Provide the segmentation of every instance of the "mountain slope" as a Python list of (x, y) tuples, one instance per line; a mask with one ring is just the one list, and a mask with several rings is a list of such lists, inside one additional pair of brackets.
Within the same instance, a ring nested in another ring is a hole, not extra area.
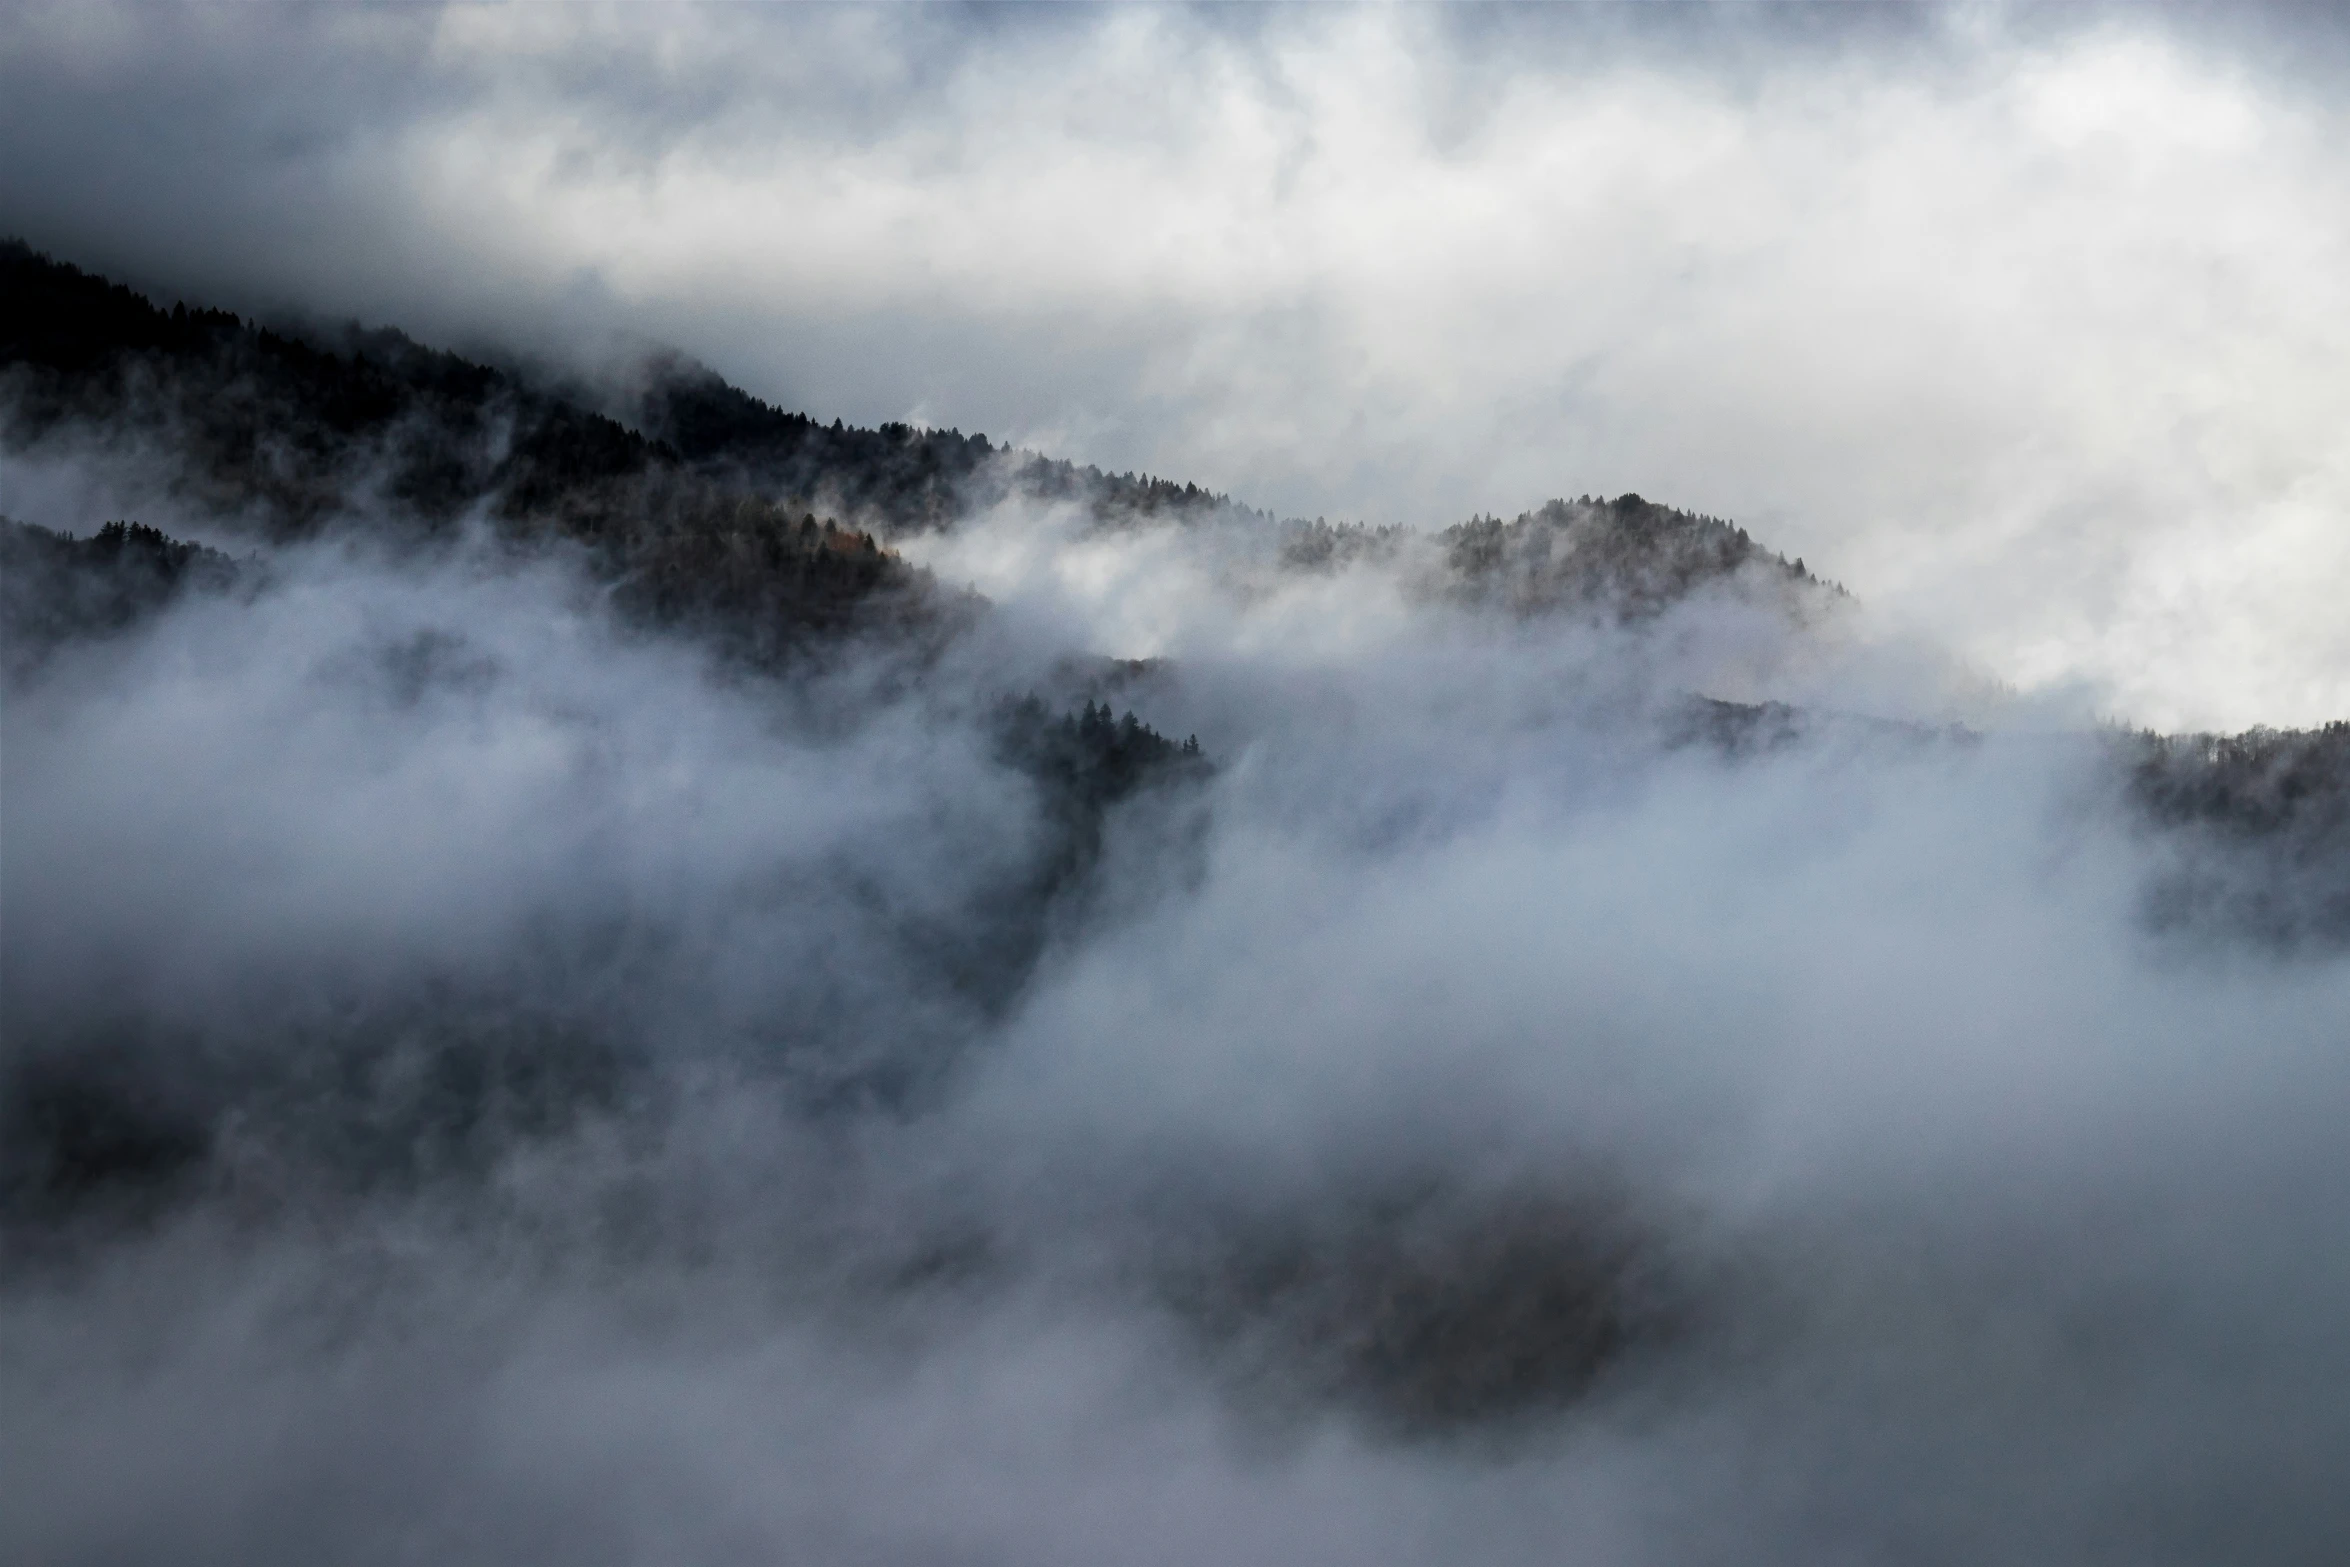
[[(1428, 536), (1397, 527), (1276, 519), (1195, 485), (1100, 470), (994, 445), (987, 437), (894, 424), (864, 430), (773, 407), (676, 355), (655, 360), (610, 414), (520, 375), (427, 347), (386, 328), (296, 338), (202, 306), (168, 308), (11, 241), (0, 243), (0, 440), (19, 450), (77, 429), (144, 444), (182, 503), (282, 542), (353, 525), (390, 538), (430, 540), (480, 518), (515, 545), (574, 550), (629, 615), (652, 625), (693, 630), (750, 664), (777, 668), (849, 636), (916, 637), (930, 646), (981, 611), (975, 600), (947, 594), (882, 542), (951, 527), (974, 511), (1013, 502), (1077, 508), (1090, 529), (1223, 526), (1263, 541), (1278, 572), (1317, 573), (1368, 563), (1396, 568), (1408, 592), (1475, 611), (1639, 623), (1713, 586), (1731, 586), (1800, 620), (1845, 593), (1725, 521), (1630, 496), (1553, 501), (1508, 520), (1483, 515)], [(2350, 883), (2349, 789), (2336, 727), (2308, 734), (2135, 738), (2116, 751), (2133, 811), (2184, 846), (2180, 866), (2153, 900), (2158, 921), (2254, 928), (2276, 937), (2350, 931), (2339, 888)], [(119, 625), (163, 600), (192, 556), (150, 529), (115, 527), (88, 544), (8, 530), (12, 658), (81, 626)], [(1045, 715), (1029, 713), (1008, 745), (1033, 772), (1058, 751)], [(225, 561), (194, 560), (198, 580), (225, 581)], [(1771, 731), (1801, 733), (1783, 714)]]
[[(1077, 508), (1094, 528), (1221, 524), (1275, 538), (1284, 569), (1320, 569), (1395, 547), (1405, 530), (1276, 519), (1195, 484), (1117, 473), (998, 446), (986, 437), (893, 424), (865, 430), (775, 408), (676, 355), (653, 360), (632, 392), (596, 403), (376, 328), (296, 337), (202, 307), (163, 307), (13, 241), (0, 243), (0, 439), (21, 449), (81, 427), (139, 439), (164, 463), (177, 501), (285, 541), (358, 517), (401, 535), (432, 536), (480, 515), (511, 537), (571, 542), (637, 608), (662, 624), (705, 621), (760, 658), (779, 657), (868, 617), (902, 622), (953, 612), (884, 544), (1004, 503)], [(1754, 571), (1802, 590), (1824, 586), (1728, 524), (1630, 497), (1553, 503), (1508, 522), (1478, 517), (1438, 534), (1424, 589), (1446, 599), (1519, 613), (1650, 614), (1704, 585)]]
[(161, 308), (125, 289), (10, 243), (0, 246), (0, 438), (19, 449), (80, 430), (143, 449), (180, 504), (284, 543), (359, 520), (392, 541), (428, 541), (479, 517), (514, 542), (572, 546), (629, 610), (661, 625), (698, 625), (754, 661), (783, 659), (857, 626), (927, 624), (956, 611), (919, 573), (864, 534), (699, 475), (672, 449), (502, 371), (423, 347), (394, 332), (351, 332), (340, 348), (299, 340), (209, 309)]

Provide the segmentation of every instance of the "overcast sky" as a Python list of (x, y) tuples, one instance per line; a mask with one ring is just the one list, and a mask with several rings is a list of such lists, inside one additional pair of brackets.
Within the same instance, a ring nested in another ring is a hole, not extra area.
[(1434, 526), (1563, 494), (1631, 491), (1729, 517), (2013, 683), (2163, 726), (2321, 722), (2350, 712), (2350, 50), (2325, 7), (2235, 13), (1579, 6), (1544, 10), (1151, 10), (599, 6), (154, 8), (79, 1), (0, 8), (0, 231), (167, 294), (387, 320), (439, 341), (598, 362), (652, 340), (676, 344), (761, 396), (828, 417), (923, 420), (1210, 485), (1283, 512)]

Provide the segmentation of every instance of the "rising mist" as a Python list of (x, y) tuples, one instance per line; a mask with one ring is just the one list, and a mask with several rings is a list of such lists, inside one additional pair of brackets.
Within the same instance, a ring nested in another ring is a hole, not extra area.
[[(2106, 717), (2078, 683), (2008, 680), (1874, 600), (1848, 564), (1658, 495), (1467, 497), (1447, 527), (1274, 515), (1211, 489), (928, 426), (788, 412), (670, 350), (595, 365), (428, 346), (392, 330), (130, 291), (10, 244), (0, 395), (0, 1540), (26, 1562), (377, 1562), (2332, 1562), (2349, 1546), (2350, 1358), (2340, 1216), (2350, 1198), (2350, 727), (2160, 734)], [(987, 44), (992, 62), (1111, 47), (1117, 29)]]

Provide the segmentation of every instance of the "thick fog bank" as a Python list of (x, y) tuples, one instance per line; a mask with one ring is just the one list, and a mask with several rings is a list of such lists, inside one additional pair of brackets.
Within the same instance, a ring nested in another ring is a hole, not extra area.
[[(1009, 509), (932, 542), (924, 559), (998, 606), (916, 657), (882, 637), (780, 678), (618, 615), (600, 578), (478, 538), (393, 557), (339, 534), (183, 587), (158, 609), (15, 664), (0, 720), (6, 1065), (0, 1297), (0, 1532), (22, 1560), (1012, 1562), (2330, 1561), (2350, 1539), (2335, 1473), (2350, 1442), (2341, 1247), (2350, 970), (2339, 945), (2154, 914), (2182, 841), (2131, 809), (2111, 737), (2061, 726), (1838, 609), (1789, 615), (1772, 579), (1731, 578), (1651, 616), (1517, 616), (1423, 592), (1405, 555), (1285, 571), (1267, 541), (1177, 528), (1062, 535), (1057, 517)], [(1004, 727), (1007, 695), (1109, 701), (1210, 759), (1109, 804), (1088, 843)]]

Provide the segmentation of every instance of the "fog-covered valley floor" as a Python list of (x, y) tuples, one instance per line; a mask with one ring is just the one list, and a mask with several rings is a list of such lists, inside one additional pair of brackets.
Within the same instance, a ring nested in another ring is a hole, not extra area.
[(2000, 687), (1729, 524), (1623, 496), (1424, 533), (1278, 521), (1217, 497), (919, 432), (795, 425), (686, 380), (599, 403), (378, 339), (274, 340), (234, 318), (150, 317), (20, 249), (14, 275), (89, 304), (86, 339), (10, 327), (6, 689), (1, 716), (0, 1535), (21, 1562), (2329, 1562), (2350, 1547), (2349, 1305), (2350, 730), (2163, 739)]

